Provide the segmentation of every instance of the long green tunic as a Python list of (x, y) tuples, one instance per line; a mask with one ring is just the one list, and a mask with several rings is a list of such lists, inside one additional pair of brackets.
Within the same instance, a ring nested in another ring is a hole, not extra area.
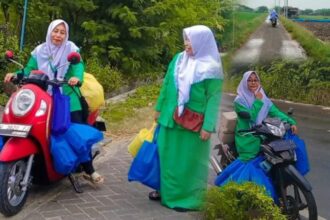
[[(191, 209), (199, 209), (202, 204), (205, 191), (207, 186), (208, 168), (210, 149), (210, 141), (201, 141), (199, 132), (193, 132), (183, 128), (174, 122), (173, 116), (177, 103), (178, 93), (175, 85), (174, 74), (175, 63), (178, 55), (173, 58), (170, 64), (155, 108), (160, 114), (158, 121), (161, 126), (158, 138), (158, 145), (160, 160), (161, 182), (161, 190), (162, 204), (170, 208), (177, 207)], [(221, 95), (222, 80), (218, 79), (207, 79), (192, 85), (190, 92), (190, 99), (186, 106), (193, 111), (205, 114), (202, 129), (209, 132), (214, 132), (216, 127), (218, 111), (220, 103)]]
[[(235, 143), (239, 155), (239, 159), (244, 160), (242, 161), (247, 161), (254, 158), (259, 153), (260, 149), (260, 145), (261, 143), (259, 138), (254, 136), (250, 134), (244, 136), (240, 135), (237, 131), (241, 129), (250, 129), (250, 124), (248, 119), (244, 119), (238, 116), (235, 133)], [(255, 121), (263, 105), (263, 101), (256, 99), (253, 104), (251, 110), (235, 102), (234, 103), (234, 109), (236, 113), (243, 111), (249, 112), (251, 116), (251, 120)], [(268, 113), (268, 117), (276, 117), (291, 124), (291, 125), (295, 125), (296, 123), (294, 120), (281, 111), (273, 104), (270, 109)]]
[[(76, 77), (81, 81), (79, 82), (83, 82), (84, 66), (82, 61), (80, 63), (72, 65), (71, 63), (66, 74), (65, 75), (65, 80), (69, 80), (72, 77)], [(63, 85), (63, 92), (70, 97), (70, 108), (71, 112), (81, 110), (81, 107), (80, 102), (78, 97), (73, 91), (71, 87), (67, 85)], [(27, 77), (28, 76), (32, 70), (38, 70), (38, 66), (36, 58), (35, 59), (32, 55), (24, 69), (24, 73)], [(74, 88), (77, 92), (79, 95), (79, 93), (78, 89), (74, 87)]]

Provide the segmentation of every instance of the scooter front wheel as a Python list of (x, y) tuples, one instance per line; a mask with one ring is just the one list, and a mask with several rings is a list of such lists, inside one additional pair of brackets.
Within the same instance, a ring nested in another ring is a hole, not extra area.
[(12, 216), (16, 214), (21, 210), (25, 203), (27, 198), (28, 193), (28, 189), (24, 190), (21, 184), (23, 180), (27, 168), (27, 164), (26, 160), (20, 160), (8, 163), (0, 162), (0, 211), (3, 215), (8, 216)]

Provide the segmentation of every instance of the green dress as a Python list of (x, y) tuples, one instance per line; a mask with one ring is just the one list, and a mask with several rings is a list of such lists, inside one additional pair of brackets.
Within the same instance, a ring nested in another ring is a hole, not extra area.
[[(203, 203), (203, 199), (207, 186), (208, 169), (210, 149), (210, 141), (201, 141), (199, 132), (193, 132), (183, 128), (174, 122), (173, 116), (177, 103), (178, 93), (175, 85), (174, 72), (175, 65), (178, 55), (176, 55), (170, 63), (155, 109), (161, 113), (157, 121), (161, 126), (158, 138), (158, 147), (160, 159), (161, 186), (160, 191), (162, 200), (162, 204), (170, 208), (199, 209)], [(214, 132), (216, 128), (217, 118), (221, 97), (222, 79), (206, 79), (191, 86), (190, 95), (190, 100), (185, 106), (194, 111), (205, 114), (202, 129), (209, 132)]]
[[(244, 119), (238, 116), (236, 127), (235, 138), (235, 144), (239, 155), (239, 159), (243, 161), (247, 161), (256, 157), (260, 150), (260, 145), (261, 143), (259, 138), (254, 136), (250, 134), (244, 136), (240, 135), (237, 131), (243, 129), (250, 129), (250, 124), (248, 119)], [(245, 106), (241, 105), (234, 101), (234, 109), (236, 113), (241, 111), (245, 111), (249, 112), (251, 116), (251, 120), (255, 121), (261, 108), (262, 108), (263, 104), (262, 100), (256, 99), (253, 104), (251, 109), (246, 108)], [(294, 120), (282, 112), (273, 104), (270, 108), (268, 114), (269, 117), (276, 117), (291, 124), (291, 125), (295, 125), (296, 123)]]
[[(70, 65), (66, 74), (65, 75), (65, 80), (68, 80), (72, 77), (76, 77), (81, 81), (79, 82), (83, 82), (84, 69), (84, 65), (82, 61), (79, 62), (81, 63), (75, 64), (70, 64)], [(72, 88), (68, 85), (63, 85), (63, 90), (64, 94), (69, 96), (70, 98), (70, 112), (82, 110), (81, 109), (81, 105), (79, 99), (79, 97), (73, 92)], [(32, 70), (38, 70), (38, 66), (36, 58), (35, 59), (32, 55), (24, 69), (24, 76), (28, 76)], [(74, 87), (73, 87), (77, 92), (79, 94), (78, 88)], [(15, 72), (18, 73), (19, 71)]]

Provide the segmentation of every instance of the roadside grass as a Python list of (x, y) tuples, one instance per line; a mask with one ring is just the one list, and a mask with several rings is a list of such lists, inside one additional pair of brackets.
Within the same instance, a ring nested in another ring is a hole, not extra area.
[(227, 55), (222, 58), (223, 63), (225, 72), (229, 71), (231, 66), (231, 62), (234, 52), (243, 45), (254, 31), (266, 20), (267, 14), (263, 13), (247, 12), (235, 12), (232, 17), (229, 24), (225, 28), (225, 30), (222, 42), (223, 47), (227, 48)]
[(284, 26), (294, 39), (298, 41), (300, 44), (305, 50), (308, 56), (316, 60), (326, 61), (330, 62), (330, 43), (324, 42), (318, 39), (312, 32), (308, 30), (296, 23), (283, 17), (281, 17), (281, 21)]
[(107, 128), (110, 132), (112, 137), (118, 137), (131, 136), (136, 133), (142, 128), (147, 128), (151, 127), (153, 119), (154, 112), (153, 108), (154, 106), (160, 91), (160, 83), (155, 83), (153, 84), (147, 85), (137, 88), (135, 92), (119, 102), (107, 104), (101, 115), (107, 122)]

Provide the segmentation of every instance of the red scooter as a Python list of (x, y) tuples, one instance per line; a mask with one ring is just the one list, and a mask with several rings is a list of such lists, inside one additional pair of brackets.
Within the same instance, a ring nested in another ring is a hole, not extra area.
[[(39, 71), (32, 71), (29, 77), (24, 77), (23, 66), (15, 61), (11, 51), (6, 51), (6, 59), (17, 64), (22, 68), (22, 72), (11, 81), (20, 88), (12, 94), (4, 110), (3, 114), (2, 123), (0, 123), (0, 134), (3, 138), (4, 142), (0, 155), (0, 212), (6, 216), (11, 216), (17, 214), (22, 208), (26, 201), (30, 185), (33, 183), (40, 184), (47, 184), (61, 180), (64, 176), (56, 172), (54, 168), (50, 151), (51, 119), (53, 107), (52, 97), (47, 92), (48, 85), (60, 86), (65, 82), (60, 82), (56, 80), (49, 80), (47, 75)], [(73, 53), (68, 56), (68, 61), (73, 64), (78, 63), (80, 59), (79, 53)], [(76, 179), (70, 174), (69, 178), (76, 192), (82, 192)], [(95, 119), (90, 119), (90, 123), (96, 124)], [(94, 114), (93, 118), (96, 118)]]

